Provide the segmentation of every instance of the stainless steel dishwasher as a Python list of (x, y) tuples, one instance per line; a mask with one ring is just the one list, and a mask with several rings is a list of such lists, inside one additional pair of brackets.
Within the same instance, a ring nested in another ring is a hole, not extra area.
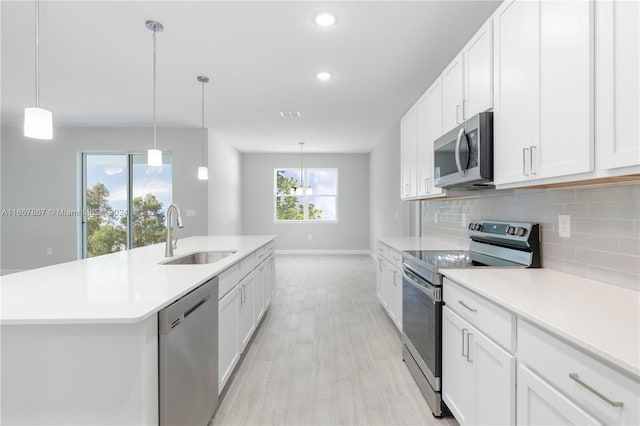
[(214, 415), (218, 401), (218, 280), (216, 276), (159, 312), (158, 316), (159, 344), (159, 412), (160, 426), (206, 426)]

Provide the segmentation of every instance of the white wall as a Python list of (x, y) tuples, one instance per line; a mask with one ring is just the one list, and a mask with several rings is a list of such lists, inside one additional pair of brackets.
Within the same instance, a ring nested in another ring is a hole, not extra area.
[(240, 162), (241, 156), (239, 152), (217, 136), (213, 130), (209, 132), (208, 168), (209, 175), (208, 196), (208, 209), (209, 213), (208, 228), (209, 235), (242, 235), (241, 198), (241, 184)]
[(385, 236), (403, 236), (410, 235), (411, 222), (410, 215), (411, 202), (403, 202), (400, 198), (400, 126), (398, 121), (394, 126), (375, 148), (370, 155), (370, 229), (369, 246), (371, 250), (375, 249), (376, 240)]
[[(75, 210), (79, 208), (80, 169), (79, 152), (94, 151), (145, 152), (152, 144), (152, 130), (148, 128), (55, 128), (53, 141), (42, 141), (24, 138), (21, 128), (1, 128), (1, 194), (0, 207), (4, 209), (19, 208), (46, 208)], [(4, 216), (1, 224), (2, 270), (23, 270), (77, 259), (78, 247), (78, 217), (16, 217)], [(207, 234), (207, 182), (197, 180), (197, 168), (201, 161), (201, 129), (158, 129), (158, 148), (172, 152), (173, 170), (173, 200), (180, 206), (183, 216), (185, 227), (176, 231), (176, 237)], [(196, 211), (196, 217), (186, 217), (185, 213), (187, 209)], [(47, 255), (45, 248), (53, 248), (53, 255)]]
[[(300, 167), (300, 154), (242, 154), (242, 196), (243, 228), (244, 234), (277, 234), (276, 247), (281, 250), (369, 250), (369, 154), (304, 154), (304, 167), (331, 168), (338, 168), (339, 180), (338, 194), (339, 192), (338, 209), (339, 223), (327, 224), (318, 223), (276, 224), (273, 219), (274, 203), (274, 168), (296, 168)], [(312, 239), (308, 240), (308, 235), (312, 235)]]

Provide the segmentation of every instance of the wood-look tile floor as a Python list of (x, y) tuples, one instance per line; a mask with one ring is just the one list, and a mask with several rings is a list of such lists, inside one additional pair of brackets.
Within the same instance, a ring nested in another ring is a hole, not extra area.
[(376, 272), (375, 263), (369, 256), (311, 255), (277, 255), (276, 260), (276, 293), (256, 335), (221, 401), (213, 425), (458, 425), (453, 418), (439, 420), (434, 418), (402, 360), (400, 336), (377, 299), (375, 289)]

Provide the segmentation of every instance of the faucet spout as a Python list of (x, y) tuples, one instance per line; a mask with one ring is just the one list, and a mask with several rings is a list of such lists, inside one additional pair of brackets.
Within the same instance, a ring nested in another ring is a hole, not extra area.
[(165, 246), (165, 257), (172, 257), (173, 253), (174, 245), (172, 227), (172, 214), (175, 213), (176, 219), (176, 224), (179, 228), (183, 228), (183, 223), (179, 207), (175, 204), (171, 204), (167, 210), (166, 217), (167, 215), (167, 234)]

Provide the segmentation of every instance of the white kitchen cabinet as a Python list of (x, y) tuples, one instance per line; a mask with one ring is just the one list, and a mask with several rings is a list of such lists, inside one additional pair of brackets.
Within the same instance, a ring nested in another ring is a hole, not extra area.
[(388, 272), (390, 265), (388, 261), (382, 257), (378, 257), (378, 264), (376, 277), (377, 291), (377, 296), (381, 303), (384, 308), (387, 309), (388, 293)]
[(515, 424), (515, 357), (493, 342), (489, 337), (445, 306), (443, 310), (443, 398), (460, 424), (483, 425)]
[(414, 106), (401, 120), (401, 198), (408, 198), (417, 196), (416, 174), (417, 160), (416, 161), (417, 147), (417, 110)]
[(265, 273), (264, 296), (264, 306), (266, 310), (270, 304), (275, 288), (275, 262), (273, 256), (269, 256), (265, 262)]
[(256, 325), (255, 306), (255, 272), (252, 272), (239, 283), (238, 288), (240, 295), (239, 322), (239, 339), (241, 351), (242, 352), (250, 340)]
[(218, 389), (219, 395), (223, 390), (225, 385), (232, 373), (240, 357), (239, 315), (240, 313), (240, 300), (241, 290), (237, 287), (229, 292), (219, 301), (218, 312), (219, 323), (218, 342)]
[(464, 98), (462, 108), (463, 119), (467, 119), (477, 114), (493, 108), (493, 40), (492, 21), (490, 18), (478, 31), (467, 44), (463, 50), (464, 78)]
[(440, 188), (434, 187), (434, 140), (442, 135), (442, 81), (439, 77), (427, 90), (421, 99), (417, 102), (417, 177), (418, 195), (422, 198), (433, 196), (442, 196), (444, 191)]
[(603, 425), (601, 423), (563, 395), (539, 376), (520, 363), (517, 372), (518, 380), (517, 384), (518, 406), (517, 424), (524, 426), (574, 425)]
[(264, 262), (256, 268), (254, 284), (255, 286), (255, 300), (254, 307), (255, 323), (258, 324), (263, 315), (265, 311), (265, 285), (267, 284), (266, 279), (266, 263)]
[(389, 267), (389, 274), (387, 278), (388, 292), (388, 302), (387, 309), (390, 317), (400, 331), (402, 331), (402, 274), (400, 269), (392, 265)]
[(636, 1), (616, 1), (596, 1), (596, 93), (596, 122), (597, 169), (612, 169), (640, 165), (640, 3)]
[(593, 32), (594, 8), (592, 1), (539, 1), (511, 0), (502, 4), (494, 15), (494, 87), (495, 91), (494, 120), (494, 182), (498, 185), (517, 183), (536, 184), (538, 180), (590, 172), (594, 170), (593, 100), (594, 88), (593, 82), (594, 48)]
[(464, 88), (464, 56), (462, 51), (445, 69), (442, 75), (443, 97), (442, 109), (443, 119), (443, 133), (445, 133), (464, 121), (463, 112)]

